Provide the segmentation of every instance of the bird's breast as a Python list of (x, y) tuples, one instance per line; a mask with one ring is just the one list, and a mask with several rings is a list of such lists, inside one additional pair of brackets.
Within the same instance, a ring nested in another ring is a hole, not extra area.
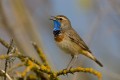
[(78, 54), (79, 53), (79, 49), (80, 49), (78, 45), (71, 41), (67, 35), (63, 34), (64, 35), (60, 35), (56, 37), (55, 36), (55, 40), (58, 46), (63, 50), (68, 53), (73, 54), (71, 55), (75, 54)]
[(59, 42), (63, 41), (64, 37), (64, 34), (60, 34), (57, 36), (53, 38), (56, 40), (54, 41)]

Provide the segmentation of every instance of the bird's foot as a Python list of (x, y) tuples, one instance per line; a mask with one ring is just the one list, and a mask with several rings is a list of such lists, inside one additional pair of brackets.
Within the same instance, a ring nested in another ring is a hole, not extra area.
[[(72, 65), (69, 69), (68, 67), (62, 70), (66, 72), (67, 71), (71, 73), (72, 75), (73, 73), (71, 71)], [(68, 76), (68, 72), (66, 75)]]

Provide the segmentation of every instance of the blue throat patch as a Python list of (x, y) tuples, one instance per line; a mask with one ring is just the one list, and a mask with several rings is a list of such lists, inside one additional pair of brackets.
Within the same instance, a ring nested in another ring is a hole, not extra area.
[(56, 20), (54, 20), (54, 26), (53, 33), (55, 37), (59, 35), (61, 32), (61, 28), (60, 30), (61, 23)]
[(54, 27), (53, 31), (61, 30), (60, 29), (61, 23), (56, 20), (54, 20)]

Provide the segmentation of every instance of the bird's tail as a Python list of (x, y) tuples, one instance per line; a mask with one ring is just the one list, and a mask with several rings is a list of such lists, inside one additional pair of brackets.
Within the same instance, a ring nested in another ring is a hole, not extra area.
[(87, 51), (85, 51), (85, 54), (83, 55), (85, 55), (96, 62), (99, 66), (103, 67), (102, 63), (95, 58), (92, 53), (91, 53)]
[(103, 67), (102, 63), (96, 59), (94, 60), (99, 66)]

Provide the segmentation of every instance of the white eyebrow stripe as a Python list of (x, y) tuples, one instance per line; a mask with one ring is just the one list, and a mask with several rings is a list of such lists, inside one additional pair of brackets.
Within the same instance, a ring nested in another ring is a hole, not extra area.
[(63, 18), (61, 19), (68, 20), (64, 17), (59, 17), (57, 18)]

